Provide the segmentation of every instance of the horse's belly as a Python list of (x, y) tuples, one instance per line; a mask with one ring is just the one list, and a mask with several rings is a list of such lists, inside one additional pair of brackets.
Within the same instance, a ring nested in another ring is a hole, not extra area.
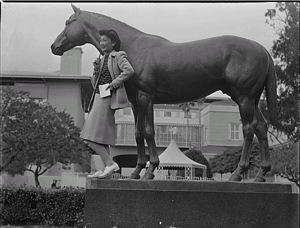
[(205, 88), (201, 86), (189, 86), (191, 87), (186, 87), (180, 88), (178, 87), (173, 89), (171, 88), (162, 88), (158, 87), (155, 93), (154, 103), (170, 104), (175, 103), (179, 103), (191, 101), (199, 99), (209, 95), (210, 94), (220, 89), (218, 86), (206, 86)]

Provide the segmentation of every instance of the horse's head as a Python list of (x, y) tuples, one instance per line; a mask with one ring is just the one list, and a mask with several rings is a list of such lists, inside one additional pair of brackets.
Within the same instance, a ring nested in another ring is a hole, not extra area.
[(73, 5), (72, 6), (72, 7), (75, 13), (66, 21), (64, 30), (60, 33), (54, 42), (51, 46), (52, 53), (56, 55), (62, 55), (64, 52), (69, 50), (76, 46), (80, 46), (90, 42), (90, 38), (82, 22), (81, 20), (80, 22), (79, 16), (81, 12), (81, 10)]

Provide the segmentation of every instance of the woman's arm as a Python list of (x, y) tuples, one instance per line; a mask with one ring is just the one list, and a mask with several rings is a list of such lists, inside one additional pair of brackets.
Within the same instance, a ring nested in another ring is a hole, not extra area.
[(123, 51), (119, 51), (121, 52), (118, 52), (116, 58), (117, 56), (117, 62), (118, 66), (121, 71), (120, 75), (115, 78), (112, 82), (111, 84), (113, 85), (117, 85), (118, 86), (126, 81), (134, 74), (134, 70), (130, 63), (129, 62), (127, 58), (127, 54)]

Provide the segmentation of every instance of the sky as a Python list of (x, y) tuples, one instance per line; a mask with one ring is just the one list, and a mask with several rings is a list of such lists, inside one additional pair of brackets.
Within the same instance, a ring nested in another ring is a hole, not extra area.
[[(274, 30), (270, 25), (266, 24), (266, 17), (264, 16), (268, 9), (275, 8), (275, 2), (245, 3), (152, 3), (83, 3), (77, 2), (73, 4), (82, 10), (100, 13), (112, 17), (140, 30), (147, 33), (163, 37), (173, 42), (185, 42), (223, 35), (236, 35), (256, 41), (263, 45), (268, 50), (270, 50), (273, 42), (277, 37)], [(70, 2), (60, 3), (32, 3), (7, 3), (1, 4), (1, 70), (14, 70), (36, 72), (50, 73), (59, 70), (61, 57), (53, 55), (51, 52), (50, 47), (58, 35), (63, 29), (66, 21), (73, 13)], [(82, 62), (82, 75), (92, 75), (93, 67), (92, 62), (98, 57), (98, 52), (91, 44), (87, 44), (81, 47), (83, 51)]]

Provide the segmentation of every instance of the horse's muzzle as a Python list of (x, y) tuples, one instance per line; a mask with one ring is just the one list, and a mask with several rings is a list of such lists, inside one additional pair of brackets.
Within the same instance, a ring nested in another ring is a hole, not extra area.
[(57, 55), (62, 56), (63, 55), (63, 51), (58, 47), (55, 47), (52, 43), (51, 48), (51, 50), (54, 55)]

